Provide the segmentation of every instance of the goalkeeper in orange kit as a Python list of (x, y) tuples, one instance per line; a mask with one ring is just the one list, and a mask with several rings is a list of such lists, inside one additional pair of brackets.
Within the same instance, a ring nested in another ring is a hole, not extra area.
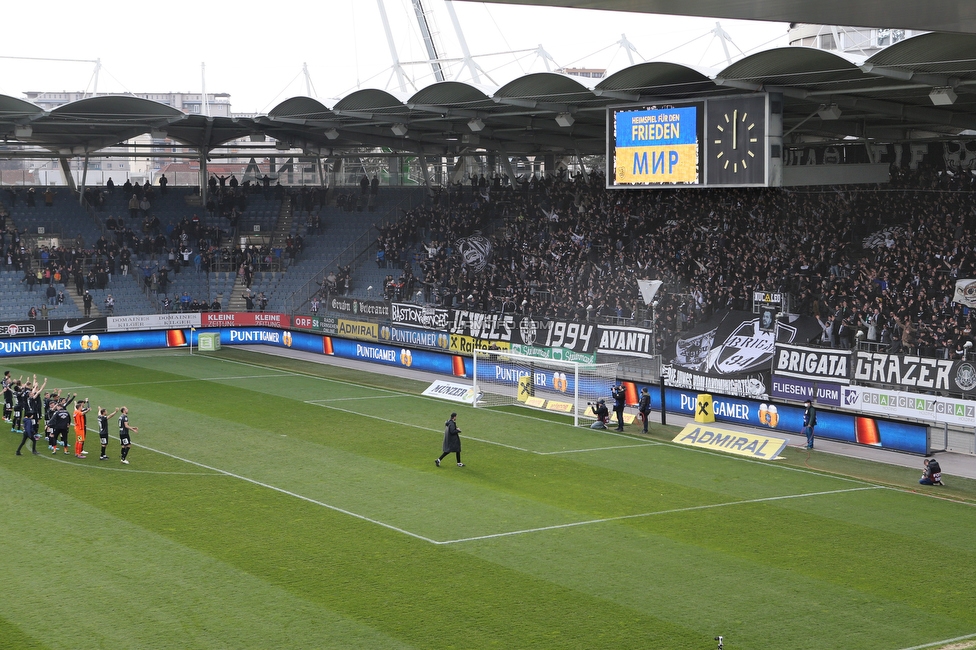
[(76, 402), (73, 418), (76, 436), (75, 451), (76, 458), (85, 458), (87, 454), (84, 449), (87, 421), (86, 413), (90, 410), (89, 401), (87, 400)]

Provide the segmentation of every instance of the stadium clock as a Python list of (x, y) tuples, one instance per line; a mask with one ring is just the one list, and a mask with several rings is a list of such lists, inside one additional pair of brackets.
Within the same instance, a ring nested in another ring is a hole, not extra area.
[(706, 116), (706, 165), (708, 185), (764, 185), (766, 181), (766, 96), (751, 97), (735, 97), (711, 100), (707, 103)]

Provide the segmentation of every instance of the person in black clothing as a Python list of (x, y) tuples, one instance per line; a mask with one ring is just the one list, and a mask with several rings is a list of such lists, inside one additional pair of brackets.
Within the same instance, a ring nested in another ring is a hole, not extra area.
[(72, 418), (67, 409), (68, 405), (75, 400), (76, 394), (68, 400), (61, 399), (57, 401), (56, 405), (52, 405), (52, 412), (50, 418), (47, 422), (47, 426), (52, 430), (53, 443), (50, 447), (52, 454), (56, 454), (59, 440), (61, 441), (64, 451), (66, 455), (71, 453), (68, 444), (68, 431), (72, 422)]
[(625, 390), (621, 384), (617, 384), (611, 388), (611, 396), (614, 401), (614, 405), (613, 409), (617, 419), (617, 431), (624, 432), (624, 423), (623, 418), (625, 402)]
[(129, 426), (128, 411), (127, 407), (120, 407), (119, 424), (119, 432), (120, 442), (122, 447), (121, 452), (121, 462), (124, 464), (129, 464), (127, 458), (131, 444), (130, 432), (138, 432), (137, 427)]
[(648, 428), (649, 414), (651, 409), (650, 406), (650, 397), (648, 388), (644, 387), (642, 389), (638, 404), (638, 408), (643, 426), (643, 433), (648, 434)]
[(11, 431), (16, 432), (23, 433), (23, 424), (22, 420), (25, 398), (25, 388), (21, 381), (17, 380), (12, 387), (13, 395), (12, 420), (12, 426)]
[(16, 455), (22, 455), (21, 450), (29, 439), (32, 446), (32, 454), (37, 455), (36, 442), (40, 436), (37, 432), (37, 419), (40, 412), (40, 401), (39, 396), (47, 382), (46, 377), (42, 385), (37, 386), (37, 380), (35, 375), (32, 390), (28, 384), (29, 389), (25, 397), (23, 438), (16, 452)]
[(444, 438), (441, 457), (435, 459), (435, 465), (439, 467), (443, 459), (450, 453), (455, 453), (458, 467), (465, 467), (461, 460), (461, 443), (459, 435), (461, 431), (456, 425), (457, 412), (452, 412), (449, 420), (445, 424)]
[(601, 397), (595, 405), (591, 405), (591, 409), (597, 420), (589, 427), (592, 429), (606, 429), (609, 418), (609, 412), (604, 401)]
[(119, 409), (115, 409), (112, 413), (108, 413), (106, 409), (99, 406), (97, 410), (98, 414), (99, 432), (100, 446), (101, 444), (100, 460), (107, 460), (110, 458), (106, 455), (106, 451), (109, 438), (109, 433), (108, 429), (109, 423), (109, 419), (117, 413)]
[(3, 415), (3, 420), (9, 422), (12, 420), (13, 393), (13, 382), (9, 370), (4, 373), (2, 381), (2, 387), (4, 400)]
[(814, 430), (817, 423), (817, 415), (816, 408), (812, 405), (812, 401), (808, 399), (804, 403), (802, 433), (806, 436), (808, 449), (812, 449), (814, 445)]
[(84, 313), (85, 317), (90, 317), (93, 299), (90, 292), (86, 290), (83, 296), (84, 309)]

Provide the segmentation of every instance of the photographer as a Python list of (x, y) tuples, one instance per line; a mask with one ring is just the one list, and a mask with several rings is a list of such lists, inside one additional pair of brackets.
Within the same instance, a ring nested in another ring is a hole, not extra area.
[(924, 460), (923, 476), (919, 480), (919, 484), (924, 485), (935, 485), (942, 486), (944, 485), (941, 480), (941, 468), (937, 460), (933, 458)]
[(611, 388), (611, 396), (614, 401), (614, 410), (617, 420), (617, 427), (616, 431), (620, 432), (624, 432), (624, 421), (623, 421), (625, 402), (626, 391), (622, 385), (618, 383)]
[(642, 433), (647, 434), (648, 432), (648, 424), (651, 407), (650, 406), (650, 395), (647, 387), (642, 388), (640, 398), (638, 404), (638, 411), (639, 411), (643, 427)]
[(605, 400), (601, 398), (596, 404), (588, 403), (591, 407), (592, 412), (597, 417), (596, 421), (591, 425), (590, 429), (607, 429), (607, 425), (609, 421), (609, 411), (605, 404)]

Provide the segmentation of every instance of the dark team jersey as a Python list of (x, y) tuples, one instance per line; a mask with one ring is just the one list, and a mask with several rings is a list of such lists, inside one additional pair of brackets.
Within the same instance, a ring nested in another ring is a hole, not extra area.
[(23, 406), (23, 390), (13, 389), (13, 402), (14, 410), (21, 410)]
[(128, 418), (127, 414), (120, 414), (118, 422), (119, 422), (119, 436), (128, 436)]
[(107, 416), (103, 415), (98, 415), (99, 429), (99, 438), (109, 438), (108, 426), (109, 428), (109, 420)]
[(25, 406), (25, 413), (30, 416), (35, 417), (39, 414), (41, 406), (40, 403), (40, 396), (28, 395)]
[(57, 410), (52, 413), (51, 417), (48, 421), (48, 426), (57, 431), (67, 431), (71, 424), (72, 420), (72, 415), (65, 410)]

